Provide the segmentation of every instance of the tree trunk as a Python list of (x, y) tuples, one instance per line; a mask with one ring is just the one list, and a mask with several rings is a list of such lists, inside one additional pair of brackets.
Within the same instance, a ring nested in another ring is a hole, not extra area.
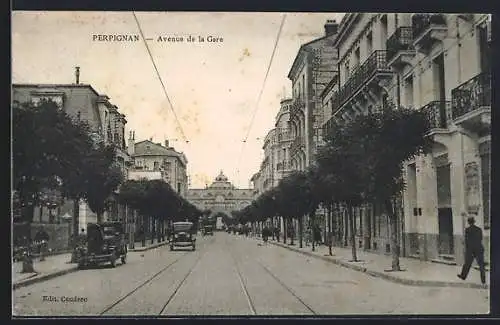
[(151, 245), (154, 244), (155, 232), (156, 228), (155, 225), (156, 227), (155, 221), (155, 217), (151, 217)]
[(386, 210), (389, 216), (391, 232), (391, 244), (390, 242), (392, 258), (391, 269), (393, 271), (401, 271), (399, 259), (399, 250), (400, 250), (399, 246), (397, 233), (398, 229), (397, 217), (395, 213), (393, 205), (390, 199), (384, 201)]
[(283, 232), (283, 242), (285, 245), (287, 240), (288, 224), (288, 219), (287, 217), (283, 217), (283, 223), (284, 227)]
[(35, 204), (31, 203), (23, 211), (23, 219), (27, 221), (27, 226), (26, 243), (27, 249), (22, 261), (22, 273), (33, 273), (35, 272), (33, 264), (32, 251), (31, 224), (34, 216), (34, 212)]
[(73, 244), (75, 247), (77, 236), (78, 238), (79, 232), (79, 199), (74, 199), (73, 202), (73, 220), (72, 218), (73, 224)]
[(358, 261), (357, 256), (356, 246), (355, 237), (354, 217), (353, 212), (353, 206), (349, 204), (348, 205), (349, 222), (350, 232), (351, 245), (352, 253), (352, 261), (356, 262)]
[(299, 248), (303, 248), (303, 216), (300, 216), (299, 219)]
[(309, 215), (310, 221), (310, 225), (312, 241), (312, 251), (315, 252), (315, 247), (316, 249), (315, 242), (315, 228), (316, 224), (315, 215), (311, 214)]
[(271, 217), (271, 221), (272, 225), (271, 228), (271, 232), (272, 240), (275, 240), (275, 217), (273, 217), (275, 216)]
[(103, 212), (97, 212), (97, 223), (100, 224), (102, 223), (103, 219)]
[(329, 242), (328, 240), (329, 251), (329, 255), (331, 256), (333, 255), (332, 248), (333, 241), (332, 226), (332, 221), (333, 223), (332, 216), (332, 204), (330, 203), (328, 203), (327, 211), (328, 225), (328, 234)]
[(343, 218), (344, 232), (344, 247), (346, 247), (348, 246), (349, 236), (349, 214), (344, 212), (346, 210), (342, 211)]
[(293, 218), (290, 218), (289, 227), (290, 225), (290, 245), (294, 245), (294, 233), (295, 231), (293, 222)]

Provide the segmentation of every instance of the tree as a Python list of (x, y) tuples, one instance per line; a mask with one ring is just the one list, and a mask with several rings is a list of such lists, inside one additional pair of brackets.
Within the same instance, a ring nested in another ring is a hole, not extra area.
[(107, 200), (111, 194), (117, 190), (119, 186), (123, 181), (124, 177), (119, 167), (114, 166), (115, 156), (115, 147), (111, 146), (107, 146), (102, 143), (97, 143), (94, 149), (85, 158), (85, 169), (84, 174), (86, 178), (86, 200), (91, 210), (97, 214), (97, 219), (98, 223), (102, 222), (103, 214), (107, 207)]
[(382, 203), (389, 217), (391, 228), (391, 233), (392, 271), (400, 271), (399, 256), (400, 250), (397, 238), (398, 226), (398, 218), (394, 208), (396, 198), (401, 195), (405, 185), (403, 177), (403, 163), (421, 153), (427, 153), (432, 148), (432, 140), (427, 136), (430, 125), (425, 112), (403, 108), (393, 110), (388, 110), (357, 117), (352, 127), (353, 133), (359, 137), (363, 137), (366, 145), (364, 152), (365, 157), (361, 170), (364, 174), (366, 196)]
[(325, 138), (326, 144), (318, 151), (317, 158), (317, 162), (320, 173), (330, 176), (328, 182), (335, 190), (333, 194), (336, 196), (334, 200), (338, 202), (344, 202), (347, 208), (350, 233), (350, 238), (352, 253), (352, 261), (358, 261), (355, 240), (355, 231), (353, 211), (354, 207), (358, 206), (365, 200), (365, 186), (366, 180), (362, 171), (364, 167), (365, 157), (365, 145), (363, 137), (359, 137), (359, 133), (354, 132), (356, 126), (354, 121), (352, 122), (333, 122)]
[(81, 183), (70, 190), (73, 174), (82, 173), (83, 164), (90, 142), (88, 131), (81, 123), (74, 121), (51, 100), (42, 100), (37, 104), (30, 102), (25, 103), (13, 108), (13, 188), (19, 198), (20, 206), (20, 221), (28, 224), (27, 241), (31, 244), (31, 233), (30, 226), (33, 219), (35, 205), (39, 205), (41, 193), (43, 189), (61, 191), (74, 196), (79, 196), (84, 191)]

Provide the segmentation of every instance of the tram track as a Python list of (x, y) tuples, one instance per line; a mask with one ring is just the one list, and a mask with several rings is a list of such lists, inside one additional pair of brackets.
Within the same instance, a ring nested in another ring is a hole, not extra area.
[[(190, 252), (186, 252), (173, 261), (169, 263), (153, 275), (146, 278), (138, 285), (133, 289), (129, 291), (121, 297), (110, 304), (97, 314), (100, 316), (102, 316), (111, 311), (117, 306), (131, 297), (142, 288), (151, 283), (156, 279), (157, 279), (168, 270), (182, 260), (183, 258), (193, 253)], [(185, 282), (186, 280), (198, 264), (201, 259), (206, 253), (207, 249), (203, 249), (203, 253), (198, 251), (199, 255), (196, 260), (193, 266), (189, 268), (189, 270), (187, 273), (169, 296), (166, 302), (163, 306), (159, 314), (160, 315), (162, 314), (168, 305), (174, 298), (179, 290)], [(203, 247), (204, 248), (209, 244), (213, 242), (213, 238), (210, 242), (206, 243)]]
[(231, 257), (234, 263), (234, 268), (238, 277), (240, 285), (247, 300), (248, 305), (252, 315), (257, 315), (255, 307), (252, 299), (248, 291), (247, 286), (244, 280), (240, 270), (238, 266), (238, 262), (236, 258), (234, 256), (233, 252), (231, 248), (228, 248), (229, 254)]
[[(308, 304), (289, 286), (279, 279), (279, 277), (267, 267), (258, 259), (253, 260), (275, 281), (283, 288), (287, 291), (303, 306), (310, 312), (314, 315), (318, 315), (318, 313)], [(247, 283), (243, 279), (243, 277), (239, 267), (238, 266), (238, 260), (234, 256), (232, 249), (228, 248), (230, 255), (234, 262), (234, 266), (240, 282), (243, 291), (247, 299), (252, 315), (257, 315), (257, 313), (251, 296), (248, 291), (248, 287)], [(232, 247), (229, 244), (228, 247)]]

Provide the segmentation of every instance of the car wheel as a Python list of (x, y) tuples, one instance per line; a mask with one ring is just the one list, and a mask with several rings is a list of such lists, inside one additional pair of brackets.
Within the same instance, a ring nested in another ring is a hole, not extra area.
[(174, 249), (174, 247), (172, 246), (170, 246), (170, 251), (173, 251)]
[(122, 264), (126, 264), (126, 260), (127, 258), (126, 254), (122, 256), (121, 259)]
[(114, 268), (115, 266), (116, 268), (116, 255), (113, 253), (110, 259), (111, 266)]

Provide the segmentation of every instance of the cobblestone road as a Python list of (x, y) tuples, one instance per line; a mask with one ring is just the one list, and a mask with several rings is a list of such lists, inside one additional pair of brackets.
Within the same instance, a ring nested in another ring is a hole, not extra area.
[(13, 292), (14, 315), (60, 316), (139, 315), (331, 315), (354, 314), (362, 315), (377, 314), (483, 314), (489, 311), (489, 290), (454, 288), (413, 287), (394, 283), (335, 265), (319, 259), (302, 255), (273, 245), (263, 245), (253, 240), (224, 233), (217, 233), (212, 237), (198, 237), (196, 251), (169, 251), (168, 247), (161, 247), (150, 251), (129, 253), (127, 264), (112, 268), (105, 266), (95, 269), (84, 270), (18, 289)]

